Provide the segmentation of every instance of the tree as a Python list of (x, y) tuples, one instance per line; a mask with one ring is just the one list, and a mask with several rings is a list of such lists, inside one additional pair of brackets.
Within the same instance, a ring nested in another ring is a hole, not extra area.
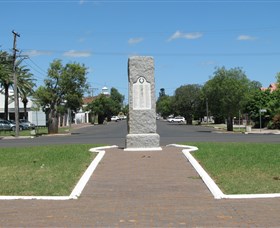
[(171, 97), (167, 96), (164, 88), (161, 88), (159, 94), (159, 96), (156, 103), (156, 112), (158, 113), (164, 118), (168, 117), (171, 113), (172, 115)]
[(44, 81), (45, 86), (40, 86), (36, 91), (34, 96), (47, 113), (48, 117), (48, 133), (58, 133), (58, 115), (60, 110), (65, 110), (69, 109), (75, 111), (81, 107), (83, 94), (87, 91), (88, 87), (86, 80), (87, 69), (85, 66), (78, 63), (69, 63), (64, 66), (60, 60), (55, 60), (50, 64), (50, 68), (48, 70), (48, 77)]
[(227, 131), (233, 131), (233, 117), (238, 115), (239, 111), (243, 108), (248, 96), (249, 90), (249, 80), (246, 76), (244, 72), (239, 68), (233, 68), (228, 70), (224, 67), (217, 69), (214, 73), (213, 78), (206, 82), (203, 88), (204, 93), (207, 99), (208, 99), (209, 109), (214, 116), (221, 116), (227, 119)]
[(173, 113), (172, 106), (172, 99), (174, 99), (170, 96), (166, 95), (162, 96), (159, 96), (159, 97), (156, 104), (156, 109), (157, 113), (158, 113), (164, 118), (166, 118)]
[[(260, 117), (263, 124), (261, 125), (271, 128), (278, 128), (279, 123), (280, 111), (280, 90), (278, 85), (278, 88), (274, 91), (269, 90), (271, 89), (264, 90), (266, 91), (260, 90), (261, 85), (258, 89), (253, 90), (255, 91), (251, 91), (245, 106), (245, 110), (248, 114), (255, 124), (255, 126), (259, 127), (260, 125)], [(280, 81), (280, 74), (279, 72), (276, 76), (276, 77), (278, 84)], [(260, 110), (265, 108), (266, 112), (260, 116)]]
[(101, 95), (90, 104), (89, 103), (88, 109), (90, 109), (94, 114), (94, 115), (98, 116), (98, 123), (102, 125), (106, 117), (110, 122), (112, 116), (114, 115), (118, 115), (122, 110), (124, 114), (125, 113), (126, 113), (122, 106), (123, 106), (124, 96), (120, 94), (116, 88), (111, 88), (111, 91), (110, 96), (102, 95), (104, 94)]
[(265, 115), (261, 115), (262, 120), (261, 120), (264, 125), (268, 123), (271, 118), (270, 117), (273, 112), (273, 107), (275, 103), (276, 100), (274, 94), (269, 91), (271, 90), (267, 90), (263, 91), (259, 89), (251, 93), (245, 105), (245, 112), (249, 114), (250, 119), (254, 122), (256, 126), (259, 126), (260, 122), (260, 110), (262, 109), (266, 109), (266, 111)]
[(163, 88), (161, 88), (159, 94), (159, 99), (166, 96), (165, 89)]
[(2, 52), (1, 50), (0, 55), (1, 59), (0, 64), (0, 83), (2, 88), (3, 86), (4, 94), (4, 119), (8, 120), (8, 114), (9, 96), (9, 89), (10, 87), (13, 83), (13, 79), (12, 75), (13, 71), (13, 67), (12, 56), (7, 53), (8, 52)]
[[(122, 111), (123, 106), (124, 96), (118, 92), (118, 90), (116, 88), (112, 87), (110, 93), (110, 98), (112, 101), (113, 106), (112, 107), (112, 111), (113, 115), (117, 115), (118, 113)], [(110, 116), (109, 117), (110, 119)]]
[(129, 111), (129, 105), (127, 104), (123, 106), (121, 112), (125, 115), (127, 116)]
[(252, 80), (254, 81), (250, 81), (249, 83), (249, 87), (250, 91), (261, 90), (259, 89), (263, 86), (262, 85), (259, 81)]
[[(278, 85), (280, 84), (280, 72), (278, 72), (275, 77)], [(279, 86), (278, 89), (280, 89)]]
[(98, 124), (103, 124), (104, 121), (106, 117), (111, 116), (112, 116), (112, 99), (103, 94), (102, 93), (100, 96), (91, 103), (90, 103), (88, 107), (92, 112), (96, 116), (98, 116)]
[(19, 66), (16, 68), (17, 76), (18, 76), (17, 81), (18, 82), (17, 84), (19, 93), (19, 97), (20, 97), (24, 106), (24, 119), (27, 119), (27, 110), (28, 96), (29, 98), (32, 94), (33, 96), (34, 91), (33, 89), (35, 85), (32, 72), (31, 74), (30, 71), (30, 69), (26, 68), (26, 66)]
[(278, 72), (276, 76), (277, 83), (276, 81), (277, 88), (276, 90), (272, 92), (275, 97), (274, 107), (273, 114), (272, 112), (273, 116), (271, 122), (271, 127), (274, 128), (280, 129), (280, 72)]
[[(13, 86), (14, 82), (13, 77), (13, 65), (12, 56), (5, 52), (0, 52), (1, 59), (0, 64), (0, 83), (4, 90), (4, 95), (5, 99), (4, 104), (4, 119), (8, 119), (8, 113), (9, 97), (10, 97), (9, 93), (9, 89)], [(28, 100), (27, 97), (31, 95), (32, 95), (33, 89), (34, 85), (35, 87), (34, 79), (32, 78), (33, 74), (30, 73), (30, 69), (29, 69), (25, 66), (21, 65), (23, 59), (19, 59), (21, 60), (16, 61), (15, 66), (17, 81), (18, 81), (17, 86), (18, 91), (24, 105), (24, 115), (26, 119), (27, 117), (27, 113), (26, 108)]]
[(202, 98), (202, 88), (200, 85), (194, 84), (188, 84), (190, 85), (185, 85), (180, 87), (176, 89), (174, 97), (174, 112), (179, 115), (185, 117), (187, 124), (192, 124), (192, 121), (194, 116), (197, 112)]
[(63, 94), (64, 101), (66, 101), (66, 107), (72, 109), (70, 110), (76, 111), (80, 108), (83, 103), (82, 99), (85, 92), (88, 91), (89, 86), (87, 82), (86, 73), (87, 75), (87, 69), (82, 63), (82, 65), (78, 63), (67, 63), (63, 69), (63, 71), (60, 83), (60, 87)]

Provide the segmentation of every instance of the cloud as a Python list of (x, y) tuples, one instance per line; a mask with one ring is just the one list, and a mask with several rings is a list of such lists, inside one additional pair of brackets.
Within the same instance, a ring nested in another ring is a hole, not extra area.
[(89, 57), (93, 54), (89, 51), (79, 51), (71, 50), (66, 52), (65, 53), (64, 51), (63, 56), (70, 57)]
[(209, 61), (202, 62), (201, 65), (204, 66), (209, 66), (218, 64), (214, 61), (209, 60)]
[(242, 41), (252, 41), (257, 39), (257, 37), (255, 37), (247, 35), (239, 35), (237, 38), (237, 40)]
[(144, 39), (140, 37), (136, 38), (130, 38), (128, 41), (128, 43), (132, 45), (135, 44), (142, 42)]
[(28, 50), (30, 51), (26, 51), (21, 54), (25, 55), (29, 55), (27, 56), (31, 57), (46, 55), (51, 55), (52, 53), (51, 51), (47, 51), (33, 50)]
[(79, 0), (79, 4), (84, 4), (85, 2), (85, 0)]
[(202, 37), (203, 35), (202, 33), (198, 32), (189, 33), (185, 33), (178, 31), (177, 31), (167, 40), (170, 41), (177, 39), (190, 39), (188, 40), (194, 39), (198, 39)]

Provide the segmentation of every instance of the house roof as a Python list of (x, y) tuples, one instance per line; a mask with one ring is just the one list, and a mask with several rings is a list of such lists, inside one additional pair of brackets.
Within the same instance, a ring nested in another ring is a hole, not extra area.
[(268, 88), (262, 87), (260, 88), (262, 91), (269, 90), (272, 92), (276, 90), (277, 88), (277, 83), (271, 83)]
[(87, 105), (95, 100), (102, 95), (103, 95), (107, 97), (111, 96), (109, 95), (111, 94), (100, 94), (96, 96), (94, 96), (84, 97), (83, 100), (83, 105)]
[(95, 100), (97, 97), (98, 96), (92, 96), (94, 97), (91, 96), (89, 97), (84, 97), (83, 100), (83, 104), (88, 104)]
[(277, 83), (271, 83), (269, 87), (269, 88), (271, 91), (275, 91), (277, 88)]

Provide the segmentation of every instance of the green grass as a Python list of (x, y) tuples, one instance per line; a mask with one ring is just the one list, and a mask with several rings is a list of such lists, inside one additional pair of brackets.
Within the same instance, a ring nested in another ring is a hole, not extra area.
[[(40, 135), (44, 135), (48, 134), (48, 128), (46, 127), (41, 127), (37, 129), (37, 134)], [(58, 130), (58, 134), (60, 134), (69, 133), (71, 129), (70, 127), (59, 127)]]
[[(44, 135), (48, 134), (48, 128), (46, 127), (38, 127), (36, 130), (36, 134), (39, 135)], [(11, 136), (15, 136), (15, 132), (13, 131), (0, 131), (0, 137)], [(19, 136), (35, 136), (31, 134), (31, 130), (21, 130), (23, 131), (19, 131)], [(72, 130), (68, 127), (61, 127), (59, 128), (58, 129), (58, 133), (69, 133), (70, 130)]]
[(10, 148), (1, 148), (0, 153), (0, 195), (20, 195), (25, 196), (29, 195), (52, 196), (59, 196), (70, 195), (70, 194), (77, 182), (97, 154), (88, 151), (91, 147), (95, 147), (98, 145), (60, 145), (58, 146), (44, 146), (32, 147)]
[[(6, 131), (0, 130), (0, 137), (13, 136), (15, 136), (15, 132), (13, 131)], [(19, 135), (22, 136), (30, 136), (31, 134), (30, 135), (30, 130), (23, 130), (19, 132)]]
[(249, 194), (272, 193), (280, 193), (280, 144), (241, 143), (184, 143), (184, 144), (196, 146), (200, 149), (192, 154), (213, 179), (225, 194)]

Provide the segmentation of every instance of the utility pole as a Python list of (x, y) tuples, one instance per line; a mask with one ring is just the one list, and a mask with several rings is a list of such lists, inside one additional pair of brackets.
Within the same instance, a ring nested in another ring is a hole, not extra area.
[(264, 113), (268, 111), (265, 109), (261, 109), (259, 110), (260, 122), (260, 131), (261, 133), (261, 128), (262, 124), (261, 119), (262, 121), (261, 114), (262, 113)]
[(15, 137), (18, 137), (19, 135), (19, 109), (18, 92), (17, 83), (16, 66), (16, 53), (19, 51), (16, 48), (16, 38), (21, 36), (13, 30), (12, 32), (14, 36), (13, 47), (13, 71), (14, 89), (14, 103), (15, 117), (16, 129), (15, 133)]
[(239, 133), (240, 131), (240, 126), (241, 122), (240, 118), (241, 114), (240, 109), (238, 112), (239, 126)]
[(207, 127), (209, 123), (209, 117), (208, 104), (208, 98), (206, 98), (206, 107), (207, 121)]
[(94, 92), (98, 90), (98, 88), (89, 87), (91, 88), (89, 88), (90, 90), (90, 96), (93, 97), (94, 96)]

